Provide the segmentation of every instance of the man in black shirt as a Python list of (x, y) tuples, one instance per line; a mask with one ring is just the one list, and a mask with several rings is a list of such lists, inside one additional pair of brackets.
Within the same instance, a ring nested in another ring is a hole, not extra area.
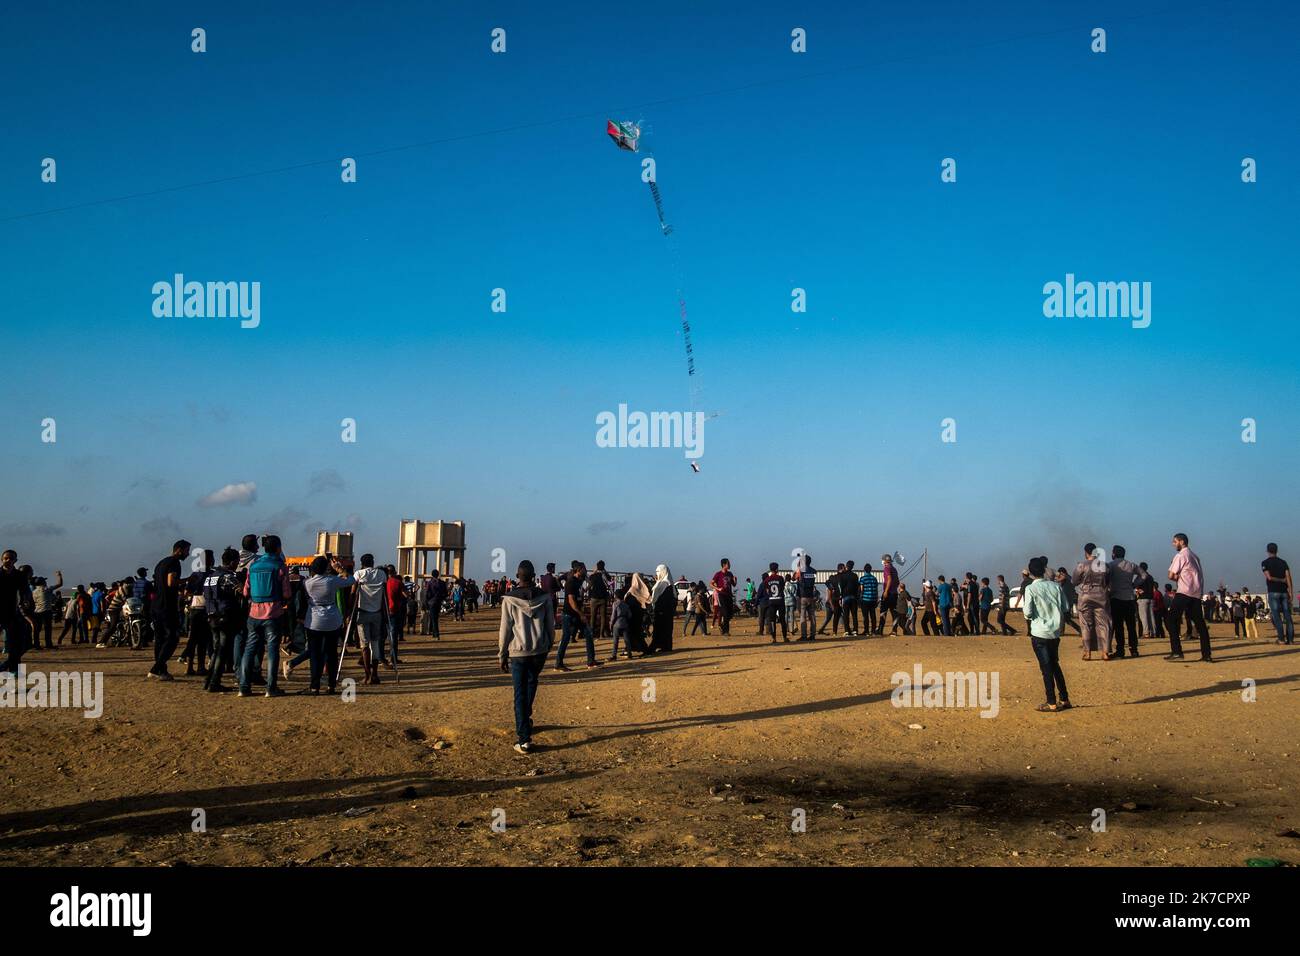
[(153, 618), (155, 633), (155, 662), (146, 676), (165, 681), (173, 680), (168, 670), (167, 665), (179, 642), (181, 623), (180, 616), (181, 612), (180, 597), (182, 581), (182, 559), (188, 555), (191, 546), (189, 542), (182, 539), (175, 542), (170, 555), (159, 561), (154, 570), (155, 599), (153, 603)]
[(817, 608), (817, 593), (816, 572), (812, 565), (810, 556), (805, 554), (797, 577), (797, 593), (799, 601), (800, 621), (800, 636), (797, 641), (815, 641), (817, 630), (816, 612)]
[(207, 676), (208, 670), (206, 665), (208, 649), (212, 641), (212, 635), (203, 601), (203, 587), (209, 571), (215, 566), (214, 551), (205, 550), (202, 569), (190, 573), (183, 583), (182, 598), (184, 609), (182, 613), (188, 625), (188, 641), (180, 657), (187, 664), (186, 676)]
[(973, 572), (967, 572), (965, 586), (965, 607), (968, 627), (971, 636), (978, 636), (981, 632), (979, 617), (979, 581)]
[(833, 623), (833, 634), (837, 635), (841, 617), (840, 575), (843, 571), (843, 564), (841, 563), (834, 574), (829, 577), (826, 583), (827, 589), (826, 616), (818, 631), (818, 635), (823, 634), (826, 626)]
[(32, 598), (26, 574), (17, 567), (17, 553), (6, 549), (0, 557), (0, 629), (4, 630), (6, 654), (0, 671), (16, 674), (23, 654), (28, 647), (28, 630), (24, 612), (32, 607)]
[(1146, 562), (1141, 562), (1138, 566), (1139, 571), (1134, 586), (1139, 629), (1143, 638), (1150, 640), (1160, 635), (1157, 618), (1154, 613), (1154, 595), (1158, 590), (1158, 585), (1150, 574)]
[(845, 562), (845, 569), (840, 575), (841, 618), (844, 624), (846, 637), (858, 637), (859, 619), (858, 613), (860, 584), (857, 574), (854, 570), (854, 562), (850, 560)]
[(1291, 595), (1293, 591), (1293, 584), (1288, 564), (1278, 556), (1278, 545), (1270, 542), (1267, 546), (1268, 557), (1261, 564), (1266, 579), (1267, 597), (1271, 619), (1277, 633), (1277, 643), (1291, 645), (1294, 641), (1294, 628), (1291, 611)]
[(610, 637), (610, 610), (609, 606), (610, 584), (603, 559), (596, 563), (596, 569), (589, 579), (590, 615), (593, 639), (598, 641), (603, 637)]
[(591, 627), (582, 603), (581, 586), (586, 574), (585, 566), (581, 562), (574, 560), (571, 565), (571, 570), (565, 581), (562, 618), (562, 634), (554, 668), (559, 671), (569, 670), (564, 664), (564, 656), (570, 641), (575, 635), (580, 635), (584, 638), (586, 651), (586, 664), (589, 670), (601, 666), (596, 657)]
[(777, 562), (770, 562), (768, 571), (761, 579), (758, 598), (759, 616), (759, 634), (765, 633), (769, 622), (771, 629), (771, 644), (777, 644), (776, 629), (779, 620), (781, 628), (781, 635), (784, 642), (789, 643), (788, 626), (784, 613), (784, 577), (779, 571)]

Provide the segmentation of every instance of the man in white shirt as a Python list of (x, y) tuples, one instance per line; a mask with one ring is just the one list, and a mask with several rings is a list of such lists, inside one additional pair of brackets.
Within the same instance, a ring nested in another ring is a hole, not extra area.
[(385, 615), (387, 574), (383, 569), (374, 567), (374, 555), (367, 553), (360, 557), (360, 567), (355, 576), (358, 605), (356, 618), (358, 637), (362, 651), (362, 662), (366, 674), (363, 684), (379, 684), (378, 667), (382, 659), (386, 629)]

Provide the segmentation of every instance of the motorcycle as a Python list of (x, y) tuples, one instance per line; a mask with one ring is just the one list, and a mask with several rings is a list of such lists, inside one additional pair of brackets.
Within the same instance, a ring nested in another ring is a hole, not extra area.
[(137, 650), (147, 645), (151, 638), (151, 629), (144, 612), (144, 604), (141, 598), (131, 597), (124, 602), (120, 621), (109, 642), (111, 646), (129, 646)]

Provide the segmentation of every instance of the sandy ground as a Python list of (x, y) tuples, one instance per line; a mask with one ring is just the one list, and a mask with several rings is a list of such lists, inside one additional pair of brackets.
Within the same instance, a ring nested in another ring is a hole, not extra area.
[[(496, 613), (483, 610), (463, 624), (446, 624), (440, 644), (421, 636), (406, 642), (401, 681), (358, 690), (355, 701), (302, 696), (242, 699), (201, 693), (199, 677), (164, 685), (143, 679), (148, 652), (70, 648), (28, 656), (31, 669), (93, 669), (105, 672), (106, 702), (101, 720), (66, 711), (5, 710), (0, 721), (0, 863), (111, 865), (623, 864), (1242, 865), (1249, 856), (1300, 862), (1300, 839), (1282, 834), (1300, 828), (1300, 648), (1259, 641), (1233, 639), (1230, 625), (1214, 625), (1216, 664), (1164, 662), (1167, 643), (1151, 643), (1139, 660), (1082, 663), (1073, 634), (1063, 642), (1065, 671), (1076, 710), (1051, 716), (1036, 713), (1042, 686), (1026, 637), (837, 639), (773, 647), (756, 635), (753, 618), (737, 622), (732, 635), (680, 639), (673, 655), (609, 664), (596, 671), (546, 672), (537, 700), (538, 752), (514, 754), (510, 681), (494, 667)], [(973, 709), (909, 709), (893, 707), (891, 674), (924, 670), (998, 672), (1001, 710), (989, 720)], [(1094, 808), (1106, 810), (1106, 832), (1093, 832)], [(1256, 684), (1257, 701), (1242, 701), (1245, 678)], [(206, 815), (206, 833), (193, 830), (196, 808)], [(307, 683), (300, 670), (286, 686), (291, 693)], [(795, 833), (798, 810), (807, 828)]]

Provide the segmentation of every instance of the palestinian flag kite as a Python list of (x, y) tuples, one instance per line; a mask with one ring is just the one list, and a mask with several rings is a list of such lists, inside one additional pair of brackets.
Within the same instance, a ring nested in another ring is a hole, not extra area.
[(641, 134), (640, 128), (634, 123), (630, 121), (619, 121), (607, 120), (607, 133), (614, 141), (619, 148), (634, 152), (638, 152), (638, 145)]

